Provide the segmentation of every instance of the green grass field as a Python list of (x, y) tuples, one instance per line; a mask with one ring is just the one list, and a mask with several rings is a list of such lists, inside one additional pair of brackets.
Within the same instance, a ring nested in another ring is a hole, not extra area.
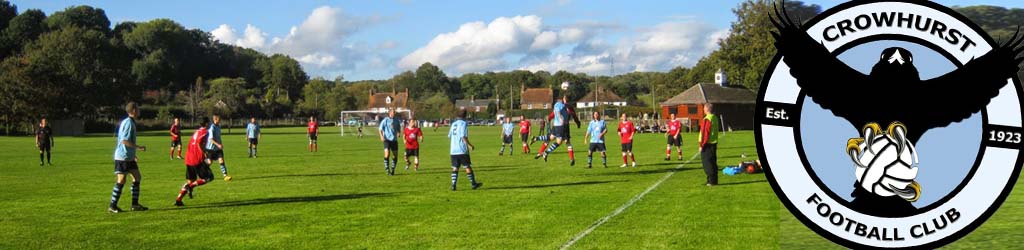
[[(555, 249), (672, 173), (667, 179), (641, 199), (575, 243), (576, 249), (817, 249), (840, 248), (809, 231), (789, 214), (777, 199), (763, 175), (720, 176), (720, 186), (706, 188), (699, 158), (683, 165), (695, 152), (695, 134), (684, 135), (684, 161), (663, 161), (664, 136), (648, 134), (637, 135), (635, 148), (641, 167), (621, 169), (617, 138), (609, 138), (609, 168), (585, 169), (586, 158), (581, 129), (574, 129), (578, 162), (570, 168), (563, 148), (546, 163), (521, 154), (498, 157), (500, 127), (473, 127), (470, 136), (477, 148), (471, 153), (478, 180), (487, 184), (479, 190), (470, 190), (465, 174), (460, 172), (459, 192), (448, 191), (450, 170), (446, 132), (427, 129), (420, 172), (398, 170), (396, 176), (386, 176), (383, 170), (381, 144), (375, 137), (338, 136), (336, 128), (323, 128), (319, 153), (307, 153), (303, 128), (265, 129), (258, 159), (248, 159), (240, 128), (224, 137), (227, 163), (234, 181), (218, 180), (196, 189), (195, 196), (182, 209), (171, 205), (184, 177), (183, 161), (167, 159), (168, 138), (161, 132), (148, 132), (138, 139), (150, 149), (139, 154), (143, 178), (141, 202), (152, 210), (111, 215), (105, 212), (113, 182), (112, 150), (116, 139), (111, 135), (56, 138), (54, 166), (39, 167), (32, 137), (0, 137), (0, 159), (4, 159), (0, 199), (5, 215), (0, 217), (0, 249), (101, 248), (223, 248), (466, 249)], [(1011, 196), (998, 213), (976, 232), (949, 248), (1014, 248), (1023, 244), (1024, 197)], [(751, 131), (724, 133), (720, 147), (719, 164), (723, 166), (757, 158)], [(123, 209), (130, 206), (130, 192), (126, 190), (120, 204)]]

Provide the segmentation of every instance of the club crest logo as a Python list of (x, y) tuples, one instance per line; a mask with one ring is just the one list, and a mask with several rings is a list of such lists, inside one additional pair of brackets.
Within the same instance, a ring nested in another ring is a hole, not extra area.
[(773, 34), (778, 53), (767, 70), (759, 92), (755, 122), (756, 141), (769, 182), (787, 209), (812, 230), (836, 243), (853, 248), (937, 248), (960, 238), (979, 226), (996, 211), (1011, 191), (1024, 162), (1022, 138), (1022, 87), (1017, 75), (1022, 59), (1024, 35), (1018, 33), (999, 45), (975, 24), (949, 8), (926, 1), (855, 1), (832, 8), (803, 23), (786, 13), (780, 4), (771, 16), (776, 30)]

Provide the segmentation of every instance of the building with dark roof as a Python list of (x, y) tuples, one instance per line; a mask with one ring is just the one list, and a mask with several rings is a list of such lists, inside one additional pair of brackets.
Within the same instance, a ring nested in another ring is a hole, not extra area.
[(626, 106), (627, 104), (625, 100), (613, 92), (609, 90), (599, 87), (589, 93), (582, 98), (578, 99), (576, 105), (577, 108), (589, 108), (598, 106), (603, 105), (620, 106)]
[(459, 108), (464, 109), (470, 112), (486, 112), (489, 104), (496, 103), (496, 99), (476, 99), (472, 96), (468, 99), (460, 99), (455, 101), (455, 107)]
[(704, 109), (705, 104), (709, 103), (714, 106), (714, 113), (720, 116), (724, 128), (728, 130), (748, 130), (753, 128), (753, 119), (757, 95), (754, 91), (741, 87), (728, 86), (723, 70), (719, 70), (716, 74), (716, 83), (700, 83), (669, 99), (661, 104), (661, 112), (663, 117), (667, 118), (671, 114), (675, 114), (686, 125), (692, 129), (697, 127), (700, 120), (705, 116)]

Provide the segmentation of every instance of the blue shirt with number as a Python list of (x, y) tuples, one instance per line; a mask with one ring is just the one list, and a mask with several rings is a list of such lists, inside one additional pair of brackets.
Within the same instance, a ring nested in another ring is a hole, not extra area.
[(590, 136), (590, 143), (604, 143), (604, 139), (602, 135), (606, 130), (606, 122), (603, 120), (594, 120), (589, 123), (588, 128), (588, 132)]
[(135, 145), (136, 139), (136, 128), (134, 120), (129, 117), (122, 120), (118, 128), (117, 139), (117, 143), (115, 147), (114, 160), (121, 161), (134, 161), (136, 157), (136, 147), (129, 147), (123, 144), (122, 141), (128, 141)]
[(448, 136), (450, 140), (450, 155), (461, 155), (468, 154), (469, 150), (468, 146), (463, 139), (468, 136), (468, 129), (465, 121), (460, 119), (452, 123)]
[(260, 130), (259, 126), (255, 123), (249, 123), (246, 128), (247, 134), (247, 138), (253, 139), (257, 137), (260, 132)]
[(221, 136), (221, 130), (218, 124), (211, 124), (208, 130), (208, 137), (206, 147), (207, 150), (219, 150), (219, 148), (212, 142), (216, 141), (218, 143), (222, 143)]

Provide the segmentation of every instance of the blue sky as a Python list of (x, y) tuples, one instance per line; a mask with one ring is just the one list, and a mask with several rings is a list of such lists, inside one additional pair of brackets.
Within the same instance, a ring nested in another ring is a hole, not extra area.
[[(169, 18), (189, 28), (198, 28), (212, 33), (223, 42), (252, 48), (268, 53), (283, 53), (298, 59), (310, 75), (332, 79), (339, 74), (350, 80), (386, 79), (399, 72), (412, 69), (426, 61), (434, 62), (450, 75), (487, 71), (528, 70), (568, 71), (607, 75), (635, 71), (665, 71), (677, 66), (692, 66), (697, 60), (716, 48), (714, 40), (727, 35), (729, 25), (735, 18), (731, 11), (740, 1), (581, 1), (566, 0), (546, 1), (421, 1), (417, 0), (347, 1), (143, 1), (110, 0), (106, 1), (13, 1), (21, 11), (30, 8), (40, 9), (49, 14), (74, 5), (88, 5), (104, 9), (112, 23)], [(977, 5), (982, 4), (1022, 8), (1024, 1), (1004, 0), (971, 0), (967, 1), (937, 1), (946, 5)], [(826, 0), (810, 0), (805, 3), (822, 5), (826, 9), (844, 1)]]

